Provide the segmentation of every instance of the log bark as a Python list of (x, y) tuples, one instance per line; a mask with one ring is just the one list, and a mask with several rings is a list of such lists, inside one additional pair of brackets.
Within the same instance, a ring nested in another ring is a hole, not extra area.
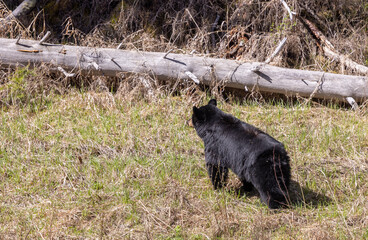
[(203, 84), (213, 84), (217, 82), (223, 83), (228, 87), (278, 93), (293, 96), (312, 97), (326, 99), (335, 99), (345, 101), (347, 97), (351, 97), (358, 101), (364, 101), (368, 96), (368, 78), (363, 76), (354, 76), (312, 71), (281, 68), (257, 62), (241, 63), (233, 60), (219, 59), (188, 55), (169, 53), (126, 51), (109, 48), (93, 48), (63, 45), (43, 44), (30, 40), (20, 40), (18, 44), (16, 39), (0, 39), (0, 66), (5, 67), (29, 66), (33, 67), (43, 63), (50, 63), (56, 68), (61, 67), (69, 72), (79, 72), (83, 74), (89, 74), (111, 76), (116, 76), (122, 73), (148, 73), (158, 78), (171, 79), (193, 79), (192, 75)]

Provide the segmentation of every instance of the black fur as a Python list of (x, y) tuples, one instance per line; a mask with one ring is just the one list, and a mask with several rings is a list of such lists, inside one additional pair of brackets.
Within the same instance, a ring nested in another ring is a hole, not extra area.
[(257, 128), (221, 111), (217, 106), (216, 100), (212, 99), (208, 104), (199, 108), (193, 107), (192, 123), (197, 133), (204, 143), (205, 147), (205, 156), (206, 166), (210, 178), (215, 189), (221, 188), (227, 179), (229, 168), (242, 180), (244, 190), (250, 191), (254, 185), (260, 194), (261, 200), (271, 208), (277, 208), (288, 205), (288, 188), (290, 181), (290, 171), (289, 158), (283, 144)]

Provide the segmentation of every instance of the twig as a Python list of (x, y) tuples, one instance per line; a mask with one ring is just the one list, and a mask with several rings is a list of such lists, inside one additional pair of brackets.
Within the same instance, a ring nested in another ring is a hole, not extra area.
[(314, 97), (315, 93), (319, 91), (321, 88), (322, 90), (322, 86), (325, 73), (323, 73), (321, 77), (317, 83), (317, 85), (313, 91), (310, 95), (307, 101), (305, 102), (308, 102)]
[(198, 78), (191, 72), (189, 71), (185, 71), (185, 74), (197, 84), (201, 83), (200, 82)]
[(287, 38), (286, 36), (279, 44), (278, 46), (273, 53), (265, 62), (267, 64), (269, 64), (274, 58), (281, 50), (284, 46), (286, 42)]
[[(284, 46), (286, 42), (287, 38), (286, 36), (279, 44), (275, 51), (273, 53), (265, 62), (267, 64), (269, 64), (273, 59), (281, 50)], [(287, 4), (284, 0), (281, 0), (281, 2), (288, 12), (289, 13), (290, 21), (293, 21), (293, 14), (295, 14), (296, 13), (292, 12)]]
[(186, 10), (193, 21), (200, 32), (202, 32), (202, 31), (198, 25), (194, 18), (190, 12), (188, 8), (184, 9)]
[(346, 99), (350, 105), (351, 105), (353, 110), (358, 110), (359, 106), (358, 105), (354, 99), (355, 98), (349, 97), (346, 98)]
[(295, 14), (295, 12), (292, 12), (288, 5), (287, 4), (284, 0), (281, 0), (282, 3), (287, 10), (289, 14), (291, 22), (292, 20), (293, 22), (293, 14)]
[(120, 70), (122, 70), (121, 66), (116, 62), (114, 58), (112, 58), (109, 54), (105, 53), (116, 66), (119, 67)]
[(50, 30), (49, 32), (48, 30), (47, 32), (44, 36), (40, 41), (39, 44), (41, 45), (45, 44), (44, 43), (51, 34)]
[(75, 73), (69, 73), (61, 67), (59, 66), (57, 69), (64, 74), (67, 78), (70, 77), (74, 77), (75, 75)]
[(117, 49), (120, 49), (122, 47), (123, 43), (122, 41), (117, 47)]
[(89, 63), (97, 70), (101, 70), (100, 69), (99, 65), (95, 62), (91, 62), (93, 63)]
[(220, 15), (218, 13), (214, 23), (212, 24), (211, 29), (211, 34), (212, 46), (214, 50), (216, 46), (216, 44), (215, 31), (217, 26), (220, 19)]
[(169, 54), (170, 53), (175, 49), (170, 49), (164, 56), (163, 58), (167, 58), (167, 57)]
[(111, 59), (111, 60), (115, 65), (119, 67), (120, 70), (122, 70), (121, 66), (112, 58)]
[(20, 33), (15, 44), (18, 45), (21, 38), (21, 34)]
[(18, 49), (16, 50), (20, 52), (33, 53), (38, 53), (42, 52), (42, 50), (38, 50), (36, 49), (32, 50), (24, 49)]

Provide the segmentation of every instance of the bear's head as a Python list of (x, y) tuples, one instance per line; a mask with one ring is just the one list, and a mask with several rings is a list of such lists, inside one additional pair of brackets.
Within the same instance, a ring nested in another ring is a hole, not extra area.
[(217, 107), (217, 103), (215, 99), (211, 99), (208, 103), (208, 104), (199, 108), (198, 108), (195, 106), (193, 106), (192, 123), (194, 127), (199, 123), (203, 123), (210, 120), (212, 116), (216, 114)]
[(198, 108), (194, 105), (193, 110), (192, 118), (186, 123), (190, 126), (195, 128), (199, 136), (202, 138), (207, 130), (211, 132), (217, 127), (217, 130), (220, 125), (225, 126), (233, 125), (238, 124), (242, 121), (229, 114), (225, 113), (218, 108), (217, 107), (217, 103), (215, 99), (211, 99), (207, 105)]
[(215, 99), (211, 99), (208, 103), (207, 105), (198, 108), (195, 106), (193, 106), (193, 112), (192, 116), (191, 121), (188, 122), (188, 124), (196, 129), (197, 133), (201, 136), (201, 131), (202, 133), (203, 128), (210, 126), (217, 119), (216, 115), (220, 114), (221, 111), (216, 107), (217, 103)]

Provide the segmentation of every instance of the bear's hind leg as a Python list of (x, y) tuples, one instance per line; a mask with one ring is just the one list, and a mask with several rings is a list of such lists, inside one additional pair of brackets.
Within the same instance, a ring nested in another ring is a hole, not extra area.
[(280, 208), (283, 207), (287, 207), (290, 203), (288, 194), (288, 190), (290, 181), (290, 170), (289, 159), (285, 152), (270, 151), (272, 152), (266, 152), (257, 158), (257, 163), (253, 167), (253, 172), (251, 175), (251, 181), (256, 189), (259, 191), (262, 201), (267, 204), (270, 209)]
[(288, 195), (287, 188), (286, 186), (282, 184), (282, 179), (278, 178), (275, 178), (275, 176), (272, 176), (272, 172), (269, 172), (270, 175), (264, 175), (262, 179), (258, 179), (253, 182), (254, 185), (260, 194), (261, 200), (266, 204), (267, 204), (270, 209), (275, 209), (284, 207), (288, 206)]
[(215, 190), (223, 187), (223, 185), (226, 181), (228, 176), (228, 168), (224, 167), (214, 164), (206, 163), (206, 167), (210, 178)]

